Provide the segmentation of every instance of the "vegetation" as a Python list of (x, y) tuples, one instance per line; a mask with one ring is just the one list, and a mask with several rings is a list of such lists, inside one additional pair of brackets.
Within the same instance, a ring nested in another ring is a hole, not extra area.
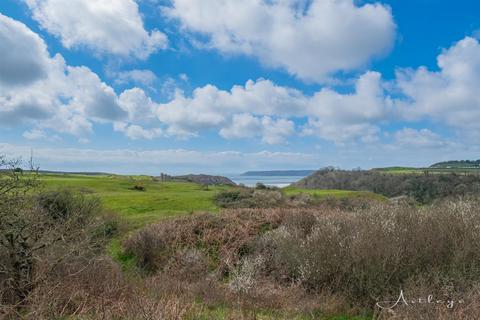
[[(376, 172), (326, 170), (320, 182), (340, 186), (327, 190), (292, 187), (280, 189), (259, 184), (256, 188), (225, 186), (204, 186), (188, 182), (162, 181), (142, 176), (42, 174), (18, 170), (19, 162), (9, 162), (2, 159), (0, 165), (0, 318), (15, 319), (318, 319), (326, 320), (407, 319), (475, 319), (480, 312), (480, 201), (474, 198), (477, 177), (473, 175), (391, 174)], [(446, 303), (402, 305), (392, 310), (382, 310), (375, 305), (380, 301), (396, 301), (401, 289), (410, 298), (440, 296)], [(393, 202), (370, 191), (345, 190), (376, 186), (388, 196), (406, 191), (425, 205), (401, 201)], [(459, 195), (456, 199), (432, 200)], [(445, 185), (456, 187), (449, 193)], [(449, 301), (454, 301), (455, 307), (448, 308)]]
[[(213, 201), (214, 196), (218, 191), (229, 189), (229, 186), (211, 186), (207, 189), (198, 184), (183, 182), (164, 182), (154, 181), (151, 177), (141, 176), (118, 176), (114, 175), (106, 176), (99, 175), (95, 176), (62, 174), (39, 174), (37, 180), (43, 184), (47, 190), (70, 189), (88, 196), (99, 197), (105, 209), (119, 215), (126, 223), (130, 229), (136, 229), (153, 222), (169, 217), (188, 214), (197, 211), (206, 211), (217, 212), (218, 208)], [(144, 190), (139, 192), (139, 187)]]
[(15, 170), (11, 163), (2, 160), (1, 166), (5, 169), (0, 177), (0, 246), (0, 316), (7, 316), (13, 318), (20, 317), (33, 296), (55, 277), (61, 275), (66, 278), (89, 266), (91, 259), (97, 255), (103, 248), (109, 235), (112, 235), (111, 225), (107, 226), (101, 218), (101, 206), (98, 200), (67, 192), (33, 193), (29, 192), (36, 184), (35, 175), (23, 176), (23, 171)]
[(477, 289), (480, 282), (480, 267), (477, 262), (480, 257), (480, 213), (478, 201), (447, 202), (423, 208), (405, 205), (378, 204), (362, 210), (341, 210), (329, 207), (309, 209), (282, 208), (268, 209), (235, 209), (224, 211), (222, 215), (205, 214), (179, 218), (150, 226), (129, 238), (124, 244), (128, 251), (135, 256), (139, 266), (151, 275), (181, 284), (207, 305), (227, 305), (233, 308), (237, 305), (243, 310), (275, 309), (287, 313), (293, 311), (300, 314), (317, 314), (318, 318), (339, 313), (368, 315), (380, 311), (387, 320), (391, 315), (374, 307), (377, 301), (396, 300), (402, 288), (410, 297), (421, 297), (430, 294), (445, 294), (456, 301), (469, 299), (452, 311), (444, 304), (432, 305), (418, 308), (400, 307), (395, 310), (397, 317), (411, 319), (457, 319), (474, 318), (480, 310), (480, 306), (475, 300), (479, 295)]
[(324, 169), (319, 171), (312, 175), (301, 180), (295, 184), (296, 187), (307, 189), (332, 189), (368, 191), (383, 195), (387, 197), (410, 196), (420, 203), (425, 204), (441, 198), (480, 194), (480, 175), (476, 174), (468, 174), (462, 175), (453, 173), (437, 174), (432, 174), (428, 172), (421, 174), (393, 174), (376, 171), (365, 171), (359, 170), (351, 171), (328, 169)]
[(440, 162), (433, 165), (429, 168), (480, 168), (480, 160), (455, 160), (457, 161), (452, 161)]

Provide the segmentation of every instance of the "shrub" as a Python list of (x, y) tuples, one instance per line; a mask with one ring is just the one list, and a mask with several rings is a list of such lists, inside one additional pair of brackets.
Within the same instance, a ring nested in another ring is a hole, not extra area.
[(146, 191), (146, 187), (143, 185), (137, 184), (133, 186), (132, 189), (132, 190), (139, 191), (143, 192)]
[(207, 257), (208, 265), (218, 269), (220, 273), (227, 272), (238, 262), (240, 258), (248, 253), (255, 238), (265, 230), (273, 228), (280, 223), (282, 212), (268, 209), (261, 210), (229, 210), (220, 215), (214, 214), (200, 214), (166, 221), (149, 226), (128, 238), (124, 243), (127, 252), (134, 255), (139, 266), (148, 271), (156, 271), (164, 269), (172, 258), (176, 256), (179, 251), (192, 250), (198, 250)]
[(359, 304), (370, 305), (378, 298), (398, 293), (405, 284), (415, 278), (457, 285), (464, 287), (480, 280), (480, 267), (476, 262), (480, 257), (480, 212), (477, 205), (471, 202), (440, 203), (427, 209), (420, 209), (413, 207), (380, 205), (356, 212), (333, 211), (318, 213), (307, 212), (302, 215), (293, 215), (278, 228), (265, 235), (262, 241), (266, 256), (270, 257), (271, 275), (283, 281), (300, 281), (304, 287), (316, 291), (327, 290), (341, 295)]
[[(433, 294), (443, 292), (444, 288), (453, 287), (457, 295), (473, 296), (472, 292), (480, 282), (480, 207), (477, 201), (462, 201), (437, 203), (427, 207), (418, 207), (404, 203), (400, 204), (376, 203), (364, 208), (349, 210), (326, 206), (315, 208), (235, 209), (225, 211), (220, 215), (205, 214), (166, 221), (148, 227), (129, 238), (124, 244), (127, 251), (136, 257), (140, 267), (155, 273), (189, 280), (215, 277), (217, 285), (225, 284), (235, 297), (242, 297), (256, 305), (292, 306), (294, 299), (273, 298), (275, 292), (294, 292), (299, 288), (305, 291), (304, 301), (322, 296), (329, 297), (336, 301), (338, 310), (355, 310), (370, 313), (376, 302), (397, 297), (401, 289), (410, 289), (412, 295), (421, 294), (426, 283)], [(270, 297), (270, 303), (261, 297)], [(292, 283), (299, 287), (292, 290)], [(194, 278), (184, 277), (190, 273)]]
[(74, 193), (72, 190), (66, 189), (42, 192), (38, 195), (36, 201), (40, 207), (41, 210), (48, 214), (54, 219), (58, 219), (63, 220), (68, 219), (74, 216), (85, 218), (90, 218), (95, 214), (101, 212), (101, 205), (99, 199), (85, 196), (79, 193)]
[(282, 192), (275, 189), (261, 188), (251, 189), (253, 188), (237, 188), (239, 189), (221, 191), (215, 195), (214, 200), (217, 205), (223, 208), (272, 208), (281, 206), (286, 204), (286, 199), (282, 193)]
[(57, 271), (59, 266), (65, 261), (91, 255), (101, 248), (101, 239), (93, 231), (99, 222), (94, 217), (100, 210), (99, 202), (94, 199), (85, 197), (66, 191), (41, 194), (39, 197), (26, 194), (6, 195), (7, 201), (0, 202), (0, 269), (3, 277), (0, 277), (1, 304), (22, 307), (28, 299), (31, 292)]

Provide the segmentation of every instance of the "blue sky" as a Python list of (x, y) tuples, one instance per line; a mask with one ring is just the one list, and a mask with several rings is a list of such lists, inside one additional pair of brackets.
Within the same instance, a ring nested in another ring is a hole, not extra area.
[(480, 2), (468, 0), (451, 1), (417, 0), (364, 1), (342, 0), (207, 0), (203, 1), (187, 0), (2, 0), (0, 7), (0, 153), (12, 157), (27, 157), (33, 152), (36, 163), (45, 169), (106, 171), (124, 173), (232, 173), (256, 169), (289, 169), (318, 168), (329, 165), (347, 168), (401, 165), (422, 166), (448, 159), (479, 159), (480, 115), (480, 98), (477, 93), (480, 81)]

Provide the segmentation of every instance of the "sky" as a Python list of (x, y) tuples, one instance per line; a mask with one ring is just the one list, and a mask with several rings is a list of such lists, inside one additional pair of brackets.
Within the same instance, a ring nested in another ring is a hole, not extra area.
[(381, 1), (345, 0), (0, 0), (0, 156), (28, 159), (32, 154), (36, 165), (45, 170), (94, 171), (131, 174), (238, 173), (249, 170), (312, 169), (333, 166), (349, 169), (391, 166), (427, 166), (438, 161), (480, 158), (480, 2), (472, 0), (387, 0)]

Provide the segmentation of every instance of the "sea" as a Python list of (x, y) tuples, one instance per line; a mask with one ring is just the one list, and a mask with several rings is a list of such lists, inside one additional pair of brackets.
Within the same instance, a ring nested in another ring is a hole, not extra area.
[(249, 187), (253, 187), (258, 183), (262, 183), (268, 186), (273, 186), (281, 188), (285, 187), (302, 179), (304, 176), (255, 176), (233, 175), (225, 175), (230, 179), (237, 184), (242, 184)]

